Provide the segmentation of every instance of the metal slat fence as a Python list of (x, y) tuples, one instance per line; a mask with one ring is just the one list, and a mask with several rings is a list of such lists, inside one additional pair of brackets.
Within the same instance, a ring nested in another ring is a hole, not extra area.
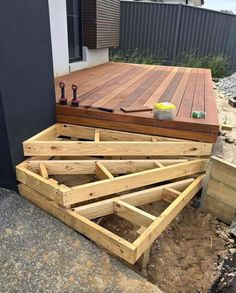
[(172, 61), (182, 54), (195, 54), (205, 56), (221, 54), (230, 58), (233, 68), (236, 68), (236, 15), (232, 15), (206, 9), (179, 4), (167, 4), (151, 3), (129, 2), (121, 1), (120, 44), (118, 50), (123, 54), (132, 53), (136, 50), (146, 56), (163, 56), (165, 60)]

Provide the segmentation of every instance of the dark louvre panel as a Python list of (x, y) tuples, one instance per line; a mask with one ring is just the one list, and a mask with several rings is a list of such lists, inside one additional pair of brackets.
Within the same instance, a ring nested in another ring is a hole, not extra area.
[(84, 45), (91, 49), (103, 48), (116, 47), (119, 45), (119, 33), (120, 11), (120, 0), (91, 0), (89, 1), (83, 1), (83, 27)]

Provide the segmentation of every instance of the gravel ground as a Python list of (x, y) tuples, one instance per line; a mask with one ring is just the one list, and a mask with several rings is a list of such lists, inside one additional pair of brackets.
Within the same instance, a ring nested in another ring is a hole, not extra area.
[(232, 74), (234, 75), (219, 80), (219, 82), (214, 84), (215, 91), (216, 95), (216, 101), (217, 105), (220, 125), (225, 124), (232, 126), (232, 130), (229, 131), (225, 130), (221, 130), (218, 137), (217, 141), (214, 145), (212, 154), (220, 157), (232, 163), (236, 164), (236, 108), (235, 108), (228, 104), (229, 98), (236, 96), (236, 73)]
[(97, 293), (101, 292), (128, 293), (141, 293), (161, 292), (158, 288), (147, 281), (124, 265), (119, 261), (107, 254), (104, 250), (71, 229), (53, 217), (33, 205), (15, 192), (3, 189), (0, 189), (0, 293), (11, 293), (15, 292), (20, 293), (37, 293), (82, 292)]
[(218, 84), (217, 84), (219, 92), (220, 92), (227, 97), (231, 98), (232, 97), (236, 97), (236, 72), (231, 75), (231, 76), (224, 78), (220, 79)]

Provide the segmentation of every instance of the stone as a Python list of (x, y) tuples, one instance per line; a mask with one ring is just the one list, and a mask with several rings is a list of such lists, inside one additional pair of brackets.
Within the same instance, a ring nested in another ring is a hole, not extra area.
[(226, 136), (225, 138), (225, 142), (230, 143), (228, 144), (233, 144), (235, 141), (235, 139), (231, 136)]

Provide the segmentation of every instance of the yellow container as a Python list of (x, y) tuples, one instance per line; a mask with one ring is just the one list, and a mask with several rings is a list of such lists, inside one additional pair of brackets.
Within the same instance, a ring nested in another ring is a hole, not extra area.
[(154, 104), (153, 110), (154, 114), (154, 117), (160, 120), (173, 120), (175, 116), (175, 112), (176, 106), (174, 104), (167, 102), (160, 102), (162, 103), (158, 103)]

